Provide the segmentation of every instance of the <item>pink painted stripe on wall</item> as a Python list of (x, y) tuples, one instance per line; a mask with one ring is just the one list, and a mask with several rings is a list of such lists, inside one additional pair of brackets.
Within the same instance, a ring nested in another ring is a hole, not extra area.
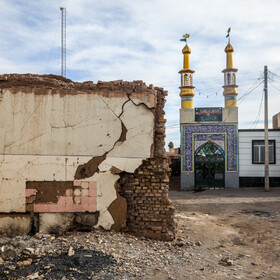
[(39, 192), (35, 189), (26, 189), (26, 197), (30, 197), (31, 196), (36, 195), (37, 192)]
[[(94, 181), (90, 181), (92, 182), (88, 182), (89, 188), (89, 196), (81, 197), (81, 204), (75, 204), (71, 195), (70, 197), (64, 196), (58, 197), (58, 203), (56, 204), (50, 203), (38, 204), (34, 204), (34, 212), (45, 213), (55, 213), (72, 212), (70, 213), (79, 212), (96, 212), (97, 206), (97, 183)], [(37, 191), (36, 189), (26, 189), (26, 196), (36, 195)], [(81, 186), (82, 181), (74, 181), (73, 185), (76, 186)]]

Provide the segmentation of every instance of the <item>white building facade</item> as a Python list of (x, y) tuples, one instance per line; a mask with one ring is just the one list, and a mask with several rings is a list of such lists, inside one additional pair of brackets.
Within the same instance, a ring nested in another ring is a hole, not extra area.
[[(264, 129), (239, 129), (239, 177), (240, 187), (263, 187), (264, 185)], [(270, 186), (275, 187), (280, 186), (280, 129), (269, 129), (269, 168)]]

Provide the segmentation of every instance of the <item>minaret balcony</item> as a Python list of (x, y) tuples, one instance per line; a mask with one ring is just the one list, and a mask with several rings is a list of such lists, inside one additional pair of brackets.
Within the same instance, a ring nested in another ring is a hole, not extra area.
[(181, 98), (183, 96), (193, 96), (195, 95), (194, 90), (195, 87), (193, 86), (183, 86), (179, 87), (181, 91), (180, 90), (180, 94)]
[(237, 85), (225, 85), (223, 86), (224, 90), (223, 94), (224, 96), (229, 95), (238, 95)]

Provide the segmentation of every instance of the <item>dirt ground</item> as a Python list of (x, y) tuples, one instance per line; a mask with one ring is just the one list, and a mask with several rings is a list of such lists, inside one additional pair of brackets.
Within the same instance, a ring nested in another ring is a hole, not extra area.
[[(187, 191), (183, 192), (176, 191), (173, 187), (170, 191), (169, 195), (176, 209), (176, 217), (178, 224), (177, 240), (192, 238), (201, 242), (201, 247), (190, 247), (189, 254), (192, 254), (197, 260), (196, 264), (190, 260), (190, 267), (187, 262), (185, 268), (178, 268), (189, 272), (189, 279), (280, 279), (280, 188), (271, 188), (271, 192), (266, 192), (260, 188), (208, 190), (200, 192)], [(181, 279), (180, 273), (178, 271), (178, 279)]]
[[(174, 181), (169, 192), (170, 198), (176, 210), (177, 232), (175, 240), (171, 242), (157, 241), (124, 233), (100, 230), (95, 230), (91, 232), (69, 232), (60, 236), (39, 234), (12, 238), (0, 237), (0, 263), (0, 279), (13, 279), (22, 280), (41, 279), (76, 280), (80, 279), (105, 280), (115, 279), (120, 280), (132, 279), (145, 280), (224, 280), (241, 279), (245, 280), (256, 279), (280, 279), (280, 188), (273, 188), (270, 192), (266, 192), (262, 189), (236, 189), (210, 190), (199, 192), (188, 191), (182, 192), (178, 191), (178, 182)], [(10, 258), (4, 258), (6, 252)]]

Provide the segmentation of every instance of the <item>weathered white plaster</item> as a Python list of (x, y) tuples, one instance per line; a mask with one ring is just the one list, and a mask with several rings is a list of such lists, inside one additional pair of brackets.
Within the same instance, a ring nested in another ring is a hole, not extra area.
[[(0, 103), (0, 150), (4, 154), (63, 155), (88, 155), (99, 156), (113, 148), (114, 144), (119, 138), (122, 131), (121, 126), (121, 122), (116, 114), (110, 109), (105, 101), (97, 94), (80, 93), (75, 95), (69, 94), (62, 97), (58, 94), (36, 94), (19, 92), (13, 93), (7, 90), (3, 90), (3, 99)], [(121, 98), (115, 98), (112, 106), (119, 113), (125, 99)]]
[(114, 221), (111, 215), (108, 210), (107, 210), (100, 212), (100, 215), (98, 219), (98, 223), (95, 227), (94, 225), (95, 228), (101, 227), (106, 230), (110, 230), (112, 226), (114, 223)]
[(115, 186), (116, 181), (120, 178), (118, 175), (115, 175), (110, 172), (106, 172), (102, 173), (96, 173), (91, 177), (86, 179), (86, 181), (96, 181), (97, 183), (97, 211), (101, 212), (100, 213), (99, 215), (98, 224), (94, 227), (98, 228), (100, 226), (107, 230), (111, 229), (111, 227), (114, 223), (114, 221), (111, 215), (107, 210), (110, 205), (117, 197)]
[(99, 166), (99, 170), (102, 172), (106, 171), (110, 171), (110, 170), (112, 167), (113, 166), (123, 171), (125, 171), (129, 173), (133, 173), (142, 163), (142, 158), (119, 158), (107, 157), (105, 161), (102, 162)]
[(100, 96), (101, 99), (107, 104), (109, 109), (113, 111), (118, 117), (121, 115), (122, 111), (123, 104), (129, 100), (130, 99), (126, 96), (120, 96), (116, 98), (108, 97)]
[(149, 108), (155, 108), (156, 102), (156, 91), (154, 91), (154, 94), (148, 93), (143, 93), (141, 94), (141, 98), (139, 98), (139, 94), (135, 93), (133, 93), (130, 95), (130, 99), (133, 103), (137, 105), (144, 104)]
[(25, 212), (25, 205), (26, 201), (25, 194), (26, 181), (70, 181), (74, 180), (75, 173), (78, 166), (87, 162), (92, 158), (90, 157), (50, 156), (15, 155), (0, 155), (0, 212), (10, 213), (11, 212)]
[(126, 141), (115, 146), (115, 148), (107, 154), (108, 158), (112, 157), (141, 158), (143, 159), (151, 157), (151, 147), (153, 143), (154, 131), (154, 115), (145, 105), (141, 104), (137, 106), (132, 102), (130, 101), (125, 104), (123, 109), (123, 113), (120, 117), (125, 126), (127, 130)]

